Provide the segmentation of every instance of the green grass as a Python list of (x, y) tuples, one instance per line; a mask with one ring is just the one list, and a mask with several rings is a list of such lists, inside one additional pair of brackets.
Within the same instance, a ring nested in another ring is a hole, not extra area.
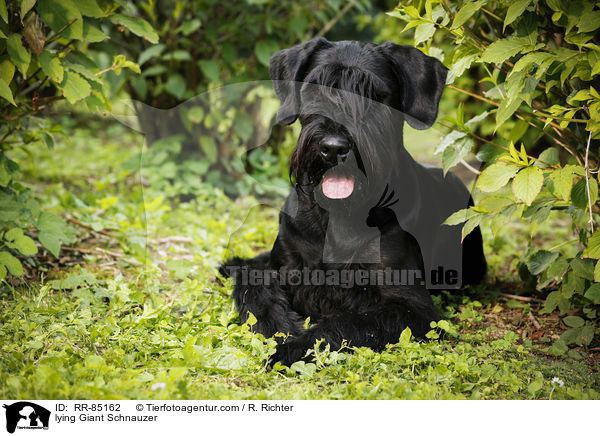
[[(195, 200), (179, 202), (180, 185), (165, 182), (161, 166), (139, 173), (131, 165), (140, 149), (142, 139), (118, 126), (90, 126), (83, 130), (73, 130), (68, 139), (58, 141), (54, 150), (35, 149), (35, 162), (28, 155), (13, 156), (21, 163), (23, 175), (45, 200), (44, 208), (69, 218), (79, 238), (78, 244), (62, 250), (60, 260), (46, 254), (29, 261), (28, 277), (5, 283), (0, 292), (0, 396), (7, 398), (56, 399), (60, 398), (201, 399), (252, 398), (256, 399), (529, 398), (600, 398), (597, 356), (582, 348), (559, 358), (547, 350), (561, 329), (557, 316), (540, 316), (535, 306), (497, 298), (497, 290), (518, 289), (515, 254), (526, 248), (528, 229), (515, 222), (510, 231), (494, 238), (487, 226), (484, 230), (492, 283), (466, 295), (440, 294), (434, 299), (449, 323), (440, 325), (448, 331), (445, 340), (417, 343), (406, 334), (380, 354), (367, 349), (314, 351), (317, 364), (296, 363), (290, 368), (266, 369), (266, 359), (274, 350), (274, 341), (252, 333), (250, 325), (240, 325), (231, 298), (231, 282), (218, 283), (215, 268), (229, 251), (247, 257), (271, 246), (277, 232), (277, 210), (248, 197), (234, 202), (217, 189), (193, 180)], [(558, 234), (551, 228), (540, 230), (540, 235), (559, 239), (568, 237), (568, 230)]]

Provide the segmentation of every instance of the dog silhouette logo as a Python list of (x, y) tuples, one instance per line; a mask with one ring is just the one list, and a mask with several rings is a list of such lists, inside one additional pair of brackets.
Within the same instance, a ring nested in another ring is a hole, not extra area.
[(48, 429), (50, 416), (51, 412), (45, 408), (34, 403), (22, 401), (7, 405), (2, 405), (6, 410), (6, 428), (9, 433), (14, 433), (17, 428), (22, 429)]

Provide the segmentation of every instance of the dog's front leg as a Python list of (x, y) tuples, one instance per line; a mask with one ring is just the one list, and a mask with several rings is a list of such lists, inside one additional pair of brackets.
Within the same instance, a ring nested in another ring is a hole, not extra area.
[(266, 252), (252, 259), (245, 260), (238, 258), (229, 259), (220, 269), (222, 275), (234, 277), (234, 284), (233, 297), (242, 322), (246, 322), (251, 312), (257, 320), (253, 328), (255, 332), (263, 334), (267, 338), (278, 332), (300, 335), (304, 330), (301, 316), (291, 309), (290, 304), (284, 291), (280, 285), (276, 271), (270, 269), (269, 258), (270, 253)]
[(276, 353), (270, 358), (270, 363), (280, 362), (288, 366), (294, 362), (303, 359), (309, 349), (313, 347), (316, 340), (325, 339), (322, 345), (329, 344), (332, 349), (336, 350), (341, 348), (344, 339), (349, 346), (368, 347), (378, 351), (384, 349), (387, 344), (397, 342), (402, 332), (406, 327), (410, 328), (414, 336), (418, 338), (425, 338), (426, 333), (430, 330), (430, 322), (440, 320), (433, 306), (434, 305), (420, 306), (409, 304), (405, 301), (396, 301), (359, 313), (350, 313), (330, 315), (323, 318), (315, 325), (301, 335), (289, 338), (286, 342), (278, 345)]

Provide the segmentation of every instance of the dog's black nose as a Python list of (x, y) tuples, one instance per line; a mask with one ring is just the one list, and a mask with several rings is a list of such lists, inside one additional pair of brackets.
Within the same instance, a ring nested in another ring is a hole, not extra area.
[(347, 156), (350, 150), (350, 146), (347, 140), (342, 137), (334, 136), (329, 136), (322, 139), (319, 148), (321, 154), (325, 159), (338, 161), (337, 160), (338, 157), (343, 158)]

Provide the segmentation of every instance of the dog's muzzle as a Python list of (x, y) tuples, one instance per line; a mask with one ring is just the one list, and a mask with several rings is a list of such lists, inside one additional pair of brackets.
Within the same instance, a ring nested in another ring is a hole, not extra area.
[(332, 135), (323, 137), (319, 144), (319, 152), (323, 160), (327, 163), (334, 166), (324, 174), (321, 187), (324, 196), (330, 199), (344, 199), (349, 197), (354, 191), (355, 180), (353, 176), (342, 169), (345, 162), (349, 156), (350, 152), (350, 144), (347, 139), (341, 136)]

